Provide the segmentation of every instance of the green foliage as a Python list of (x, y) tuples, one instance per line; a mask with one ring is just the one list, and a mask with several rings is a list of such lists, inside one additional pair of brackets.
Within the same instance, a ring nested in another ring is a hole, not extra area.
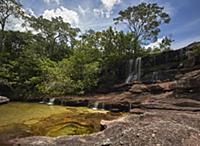
[(75, 47), (77, 47), (74, 51), (72, 56), (70, 56), (69, 60), (71, 64), (72, 68), (71, 73), (71, 77), (73, 81), (73, 86), (76, 92), (79, 93), (84, 93), (84, 91), (90, 91), (95, 87), (97, 86), (100, 69), (100, 55), (101, 55), (100, 51), (96, 48), (92, 48), (86, 43), (78, 43), (80, 44)]
[[(158, 6), (157, 4), (149, 4), (143, 3), (137, 6), (130, 7), (126, 10), (119, 13), (119, 17), (114, 20), (118, 23), (121, 22), (127, 22), (132, 32), (117, 31), (111, 27), (100, 32), (97, 32), (90, 30), (83, 34), (77, 40), (80, 29), (74, 28), (68, 23), (65, 23), (61, 17), (53, 18), (50, 20), (44, 19), (42, 16), (37, 18), (28, 16), (23, 14), (30, 26), (38, 33), (33, 35), (31, 32), (26, 32), (0, 31), (0, 35), (4, 36), (3, 43), (6, 49), (0, 50), (0, 93), (2, 85), (8, 87), (13, 91), (11, 96), (20, 98), (24, 97), (44, 95), (51, 95), (56, 96), (70, 94), (83, 94), (94, 91), (99, 88), (107, 88), (123, 80), (124, 70), (125, 67), (123, 63), (126, 60), (140, 56), (144, 56), (152, 53), (168, 50), (172, 41), (167, 38), (160, 44), (160, 48), (152, 49), (145, 49), (141, 47), (144, 41), (152, 41), (156, 39), (160, 30), (159, 28), (160, 24), (169, 22), (169, 16), (163, 12), (163, 8)], [(16, 6), (16, 8), (13, 7), (11, 14), (18, 16), (22, 14), (20, 10), (22, 6), (14, 3), (9, 7)], [(4, 0), (0, 2), (7, 2), (9, 3), (16, 2), (15, 0), (9, 1)], [(0, 9), (0, 11), (5, 11), (4, 9)]]
[(40, 31), (39, 32), (38, 36), (41, 38), (42, 37), (43, 39), (39, 40), (42, 42), (40, 43), (43, 47), (43, 53), (47, 55), (51, 60), (55, 60), (56, 61), (61, 60), (68, 55), (69, 55), (70, 51), (70, 47), (71, 49), (74, 45), (75, 41), (75, 37), (76, 37), (79, 30), (78, 28), (72, 28), (70, 24), (63, 21), (64, 20), (60, 17), (54, 18), (53, 17), (51, 21), (43, 18), (41, 15), (40, 17), (36, 18), (34, 17), (30, 18), (30, 24), (36, 31)]
[(8, 19), (11, 15), (17, 17), (23, 16), (24, 14), (24, 13), (21, 7), (23, 6), (17, 1), (15, 0), (1, 0), (0, 3), (0, 19), (1, 31), (4, 31), (6, 23), (8, 20)]
[(159, 45), (159, 47), (161, 51), (161, 52), (165, 52), (171, 50), (170, 45), (171, 47), (171, 43), (174, 41), (170, 38), (169, 37), (165, 37), (161, 42)]
[(146, 43), (146, 41), (150, 41), (153, 42), (157, 40), (157, 37), (160, 31), (160, 30), (159, 26), (163, 23), (168, 23), (170, 22), (170, 18), (168, 14), (163, 11), (164, 9), (164, 7), (160, 7), (157, 3), (148, 3), (150, 4), (144, 3), (142, 3), (136, 6), (128, 7), (126, 10), (122, 11), (119, 12), (119, 16), (116, 18), (114, 18), (115, 23), (117, 24), (122, 22), (128, 25), (128, 27), (130, 30), (130, 31), (134, 33), (136, 37), (135, 36), (135, 41), (138, 43)]
[(60, 64), (50, 60), (51, 59), (43, 59), (41, 60), (40, 61), (40, 68), (42, 72), (41, 77), (42, 81), (41, 83), (37, 85), (37, 89), (43, 94), (54, 95), (63, 95), (67, 93), (72, 93), (73, 91), (71, 84), (72, 82), (70, 78), (69, 77), (68, 72), (66, 72), (66, 69), (69, 69), (68, 64)]
[(198, 43), (195, 44), (194, 42), (193, 51), (196, 56), (199, 56), (200, 54), (200, 44)]
[(25, 14), (22, 8), (22, 5), (18, 2), (20, 1), (12, 0), (1, 0), (0, 3), (0, 27), (1, 25), (0, 34), (0, 51), (5, 49), (5, 37), (4, 33), (6, 25), (7, 22), (8, 24), (8, 20), (10, 16), (14, 16), (16, 18), (20, 18), (18, 17), (24, 18)]

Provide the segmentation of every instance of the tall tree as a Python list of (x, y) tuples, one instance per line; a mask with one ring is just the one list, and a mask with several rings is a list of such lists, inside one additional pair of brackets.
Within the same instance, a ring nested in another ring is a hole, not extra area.
[(127, 24), (131, 32), (135, 34), (135, 43), (139, 45), (148, 43), (153, 42), (155, 42), (160, 31), (160, 30), (159, 26), (164, 23), (169, 23), (170, 21), (170, 16), (166, 13), (164, 11), (164, 7), (160, 7), (157, 3), (152, 3), (148, 4), (146, 3), (142, 3), (136, 6), (128, 7), (126, 10), (122, 11), (119, 12), (119, 16), (116, 18), (114, 18), (114, 20), (116, 24), (120, 23), (124, 23)]
[(1, 29), (0, 36), (1, 41), (0, 45), (1, 45), (0, 47), (3, 48), (4, 48), (4, 33), (5, 27), (9, 17), (11, 16), (18, 17), (23, 16), (24, 12), (21, 7), (23, 6), (17, 1), (15, 0), (1, 0), (0, 3), (0, 21)]
[(62, 17), (52, 18), (52, 20), (49, 20), (45, 19), (41, 16), (37, 18), (33, 16), (29, 22), (31, 27), (32, 27), (37, 31), (38, 31), (41, 38), (42, 36), (44, 40), (43, 47), (46, 48), (45, 53), (49, 55), (48, 57), (49, 57), (54, 60), (61, 60), (66, 54), (67, 53), (66, 50), (73, 47), (75, 40), (76, 42), (75, 36), (76, 38), (78, 31), (79, 33), (79, 29), (75, 28), (72, 28), (70, 24), (63, 21)]
[(4, 31), (6, 23), (7, 22), (9, 17), (13, 15), (14, 17), (18, 17), (22, 15), (23, 14), (24, 14), (23, 10), (21, 8), (22, 6), (18, 1), (14, 0), (1, 0), (0, 3), (0, 20), (1, 30)]

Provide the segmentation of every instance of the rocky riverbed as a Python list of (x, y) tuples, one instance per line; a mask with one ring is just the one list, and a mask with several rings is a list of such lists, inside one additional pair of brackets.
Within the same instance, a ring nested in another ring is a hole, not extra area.
[(167, 146), (171, 145), (176, 146), (196, 146), (200, 144), (200, 113), (187, 112), (162, 110), (143, 110), (145, 111), (135, 112), (131, 112), (128, 116), (112, 121), (102, 121), (102, 123), (106, 128), (104, 131), (97, 133), (89, 135), (79, 136), (66, 136), (54, 138), (44, 137), (31, 137), (17, 140), (13, 141), (16, 145), (20, 143), (20, 146), (65, 146), (65, 145), (70, 146), (128, 146), (142, 146), (146, 145), (151, 146)]
[(103, 103), (105, 108), (112, 110), (116, 110), (129, 111), (129, 114), (125, 117), (120, 118), (112, 121), (101, 121), (101, 124), (104, 130), (93, 134), (79, 136), (65, 136), (53, 138), (47, 137), (40, 137), (38, 136), (12, 140), (11, 143), (15, 145), (26, 146), (62, 146), (66, 145), (71, 146), (127, 146), (127, 145), (134, 146), (152, 145), (159, 146), (167, 146), (171, 145), (176, 146), (196, 146), (200, 144), (200, 88), (199, 84), (200, 80), (200, 69), (195, 69), (188, 71), (184, 71), (177, 75), (176, 79), (172, 81), (157, 81), (153, 83), (149, 83), (133, 82), (128, 85), (118, 85), (118, 92), (84, 97), (55, 97), (57, 103), (64, 103), (67, 105), (73, 103), (74, 106), (77, 106), (94, 102)]

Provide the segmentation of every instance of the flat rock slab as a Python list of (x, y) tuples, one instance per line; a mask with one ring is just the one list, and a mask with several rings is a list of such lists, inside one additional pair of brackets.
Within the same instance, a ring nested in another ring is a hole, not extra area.
[(169, 111), (151, 110), (139, 115), (137, 114), (130, 114), (117, 120), (111, 121), (102, 121), (101, 124), (106, 125), (106, 129), (100, 132), (88, 135), (76, 136), (65, 136), (53, 138), (47, 137), (38, 137), (40, 136), (17, 139), (11, 141), (12, 144), (18, 146), (18, 145), (23, 146), (84, 146), (142, 146), (146, 145), (151, 146), (160, 146), (158, 145), (167, 146), (171, 145), (176, 146), (196, 146), (200, 144), (200, 113), (189, 112), (175, 111), (171, 111), (169, 115)]

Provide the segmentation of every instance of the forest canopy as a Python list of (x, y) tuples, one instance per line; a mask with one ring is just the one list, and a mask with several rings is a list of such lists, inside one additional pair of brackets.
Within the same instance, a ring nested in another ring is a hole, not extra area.
[[(142, 3), (136, 6), (129, 7), (125, 10), (120, 11), (118, 17), (113, 20), (118, 25), (123, 22), (126, 22), (129, 31), (125, 32), (110, 27), (102, 31), (89, 30), (83, 33), (79, 28), (74, 28), (68, 23), (64, 22), (61, 17), (52, 18), (50, 21), (41, 16), (37, 17), (29, 15), (23, 10), (23, 6), (15, 0), (1, 0), (0, 5), (0, 23), (1, 27), (0, 34), (0, 90), (1, 94), (9, 94), (9, 96), (17, 98), (24, 97), (44, 95), (55, 95), (80, 94), (90, 93), (98, 90), (107, 88), (117, 83), (122, 82), (124, 76), (121, 68), (123, 63), (131, 58), (141, 57), (151, 54), (158, 53), (161, 51), (166, 51), (170, 49), (171, 39), (167, 37), (163, 41), (158, 48), (150, 48), (146, 49), (143, 45), (156, 41), (160, 31), (160, 24), (169, 23), (170, 19), (169, 15), (163, 11), (164, 8), (155, 3)], [(31, 31), (23, 32), (8, 30), (4, 27), (9, 23), (8, 18), (12, 16), (13, 17), (24, 19), (25, 22), (37, 33), (32, 33)]]

